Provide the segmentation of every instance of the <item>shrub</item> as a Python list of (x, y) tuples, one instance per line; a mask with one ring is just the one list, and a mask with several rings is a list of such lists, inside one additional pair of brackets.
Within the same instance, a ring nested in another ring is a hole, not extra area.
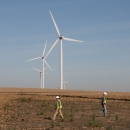
[(112, 130), (112, 126), (109, 126), (105, 129), (108, 130)]
[(32, 98), (30, 97), (26, 98), (28, 97), (19, 97), (21, 98), (17, 98), (16, 100), (22, 102), (28, 102), (32, 100)]
[(96, 121), (96, 117), (95, 113), (92, 117), (92, 121), (95, 122)]
[(51, 122), (50, 125), (51, 128), (54, 128), (54, 122)]
[(116, 115), (115, 118), (117, 122), (119, 119), (119, 115)]
[(43, 112), (39, 111), (38, 110), (37, 115), (43, 115)]
[(72, 116), (69, 121), (72, 122), (74, 121), (74, 118)]
[(101, 122), (98, 122), (90, 121), (88, 125), (88, 126), (95, 127), (102, 127), (103, 126)]
[(4, 110), (7, 110), (9, 108), (9, 104), (4, 104), (3, 107)]
[(4, 121), (9, 122), (14, 121), (11, 119), (7, 119)]

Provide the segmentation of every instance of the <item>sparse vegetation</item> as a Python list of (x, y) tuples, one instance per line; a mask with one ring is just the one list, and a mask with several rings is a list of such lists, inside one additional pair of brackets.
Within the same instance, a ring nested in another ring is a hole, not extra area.
[[(47, 130), (58, 129), (80, 129), (82, 130), (83, 128), (96, 130), (98, 129), (115, 130), (122, 129), (129, 130), (130, 126), (129, 123), (129, 119), (128, 115), (130, 106), (130, 102), (128, 101), (123, 101), (117, 100), (119, 101), (114, 100), (114, 98), (111, 100), (107, 100), (109, 108), (108, 109), (108, 116), (104, 118), (103, 114), (99, 114), (97, 113), (101, 110), (101, 106), (98, 98), (98, 100), (95, 99), (96, 97), (93, 99), (87, 97), (87, 98), (81, 97), (83, 96), (75, 97), (72, 96), (68, 97), (64, 96), (63, 98), (61, 95), (61, 99), (63, 107), (62, 112), (64, 116), (65, 120), (63, 120), (58, 113), (56, 120), (57, 121), (52, 121), (53, 116), (55, 111), (55, 103), (56, 103), (54, 95), (51, 95), (45, 96), (41, 94), (32, 94), (34, 95), (26, 94), (22, 93), (22, 95), (11, 94), (6, 101), (2, 104), (2, 101), (0, 102), (2, 105), (0, 110), (1, 114), (0, 119), (4, 124), (3, 126), (0, 126), (0, 129), (14, 130), (21, 129), (21, 130), (26, 129), (43, 129)], [(118, 109), (114, 109), (117, 107), (118, 105)], [(6, 128), (3, 127), (6, 126)], [(123, 110), (124, 112), (121, 111)]]
[(119, 120), (119, 115), (115, 115), (116, 122), (117, 121)]
[(32, 99), (32, 97), (20, 97), (16, 99), (17, 101), (24, 102), (30, 102)]
[(37, 115), (43, 115), (43, 112), (39, 111), (38, 110)]
[(3, 106), (3, 109), (6, 110), (9, 108), (9, 104), (7, 103), (6, 102)]
[(93, 114), (92, 119), (93, 122), (96, 122), (96, 116), (97, 115)]
[(102, 127), (103, 125), (101, 121), (97, 120), (96, 119), (96, 115), (94, 114), (93, 113), (92, 117), (91, 121), (90, 119), (88, 123), (84, 123), (85, 126), (94, 127)]
[(109, 126), (105, 129), (108, 130), (112, 130), (112, 126)]
[(55, 124), (54, 126), (54, 122), (51, 122), (50, 125), (51, 128), (54, 128)]
[(72, 117), (68, 120), (71, 122), (75, 121), (74, 120), (74, 118)]

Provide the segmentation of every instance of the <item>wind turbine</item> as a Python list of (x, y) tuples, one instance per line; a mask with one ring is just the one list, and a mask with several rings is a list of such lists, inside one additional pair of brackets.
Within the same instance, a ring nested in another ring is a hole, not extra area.
[[(42, 90), (42, 71), (38, 70), (38, 69), (31, 67), (38, 72), (40, 72), (40, 76), (41, 88)], [(44, 68), (45, 71), (46, 68), (48, 67)]]
[(38, 60), (36, 59), (42, 59), (42, 88), (44, 88), (44, 61), (48, 67), (52, 70), (48, 63), (47, 63), (45, 59), (46, 59), (47, 55), (46, 57), (44, 56), (46, 48), (47, 42), (46, 42), (43, 52), (42, 56), (40, 57), (34, 58), (26, 61)]
[(35, 68), (32, 68), (35, 70), (39, 72), (40, 72), (40, 76), (41, 88), (42, 90), (42, 71), (39, 70)]
[(76, 42), (84, 42), (82, 41), (73, 39), (67, 38), (60, 34), (60, 32), (56, 23), (52, 15), (51, 11), (50, 10), (50, 14), (53, 22), (58, 35), (58, 38), (54, 43), (48, 52), (46, 56), (48, 56), (48, 55), (57, 43), (59, 40), (60, 42), (60, 86), (62, 90), (63, 88), (63, 53), (62, 40), (64, 40)]
[(70, 81), (65, 81), (65, 78), (63, 81), (63, 86), (65, 90), (66, 88), (66, 84)]

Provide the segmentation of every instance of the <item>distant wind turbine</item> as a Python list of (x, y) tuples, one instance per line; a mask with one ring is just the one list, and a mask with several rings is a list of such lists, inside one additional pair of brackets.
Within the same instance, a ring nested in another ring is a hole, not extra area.
[(48, 63), (47, 63), (45, 59), (46, 59), (47, 55), (46, 57), (44, 56), (46, 48), (47, 42), (46, 42), (43, 52), (42, 56), (40, 57), (34, 58), (26, 61), (38, 60), (36, 59), (42, 59), (42, 87), (44, 90), (44, 61), (48, 67), (52, 70)]
[(63, 88), (66, 89), (66, 84), (70, 81), (65, 81), (65, 78), (63, 81)]
[[(42, 71), (41, 71), (37, 69), (32, 67), (32, 69), (37, 70), (35, 71), (40, 72), (40, 76), (41, 88), (42, 90)], [(46, 68), (48, 67), (44, 68), (45, 71)]]
[(63, 40), (71, 41), (76, 42), (84, 42), (82, 41), (81, 41), (73, 39), (67, 38), (60, 34), (60, 32), (56, 23), (52, 15), (51, 11), (50, 10), (50, 14), (55, 27), (58, 35), (58, 38), (54, 43), (48, 52), (46, 56), (47, 58), (48, 55), (57, 43), (59, 40), (60, 42), (60, 88), (63, 89), (63, 54), (62, 41)]
[(35, 68), (32, 68), (35, 70), (39, 72), (40, 72), (40, 76), (41, 88), (42, 90), (42, 71), (39, 70)]

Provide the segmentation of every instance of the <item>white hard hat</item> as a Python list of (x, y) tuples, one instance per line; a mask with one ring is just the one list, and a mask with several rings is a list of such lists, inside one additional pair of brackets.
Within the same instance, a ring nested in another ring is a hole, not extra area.
[(56, 99), (61, 97), (57, 96), (56, 95)]
[(102, 93), (105, 95), (107, 95), (107, 92)]

